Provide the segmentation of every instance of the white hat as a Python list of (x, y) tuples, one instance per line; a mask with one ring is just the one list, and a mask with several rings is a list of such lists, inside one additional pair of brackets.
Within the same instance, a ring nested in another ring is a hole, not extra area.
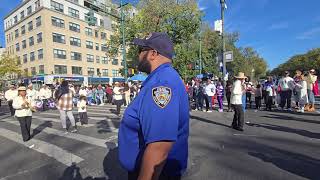
[(235, 78), (239, 79), (243, 79), (247, 78), (243, 72), (239, 72), (237, 77), (236, 75)]
[(21, 85), (18, 89), (18, 91), (26, 91), (26, 87), (22, 86)]

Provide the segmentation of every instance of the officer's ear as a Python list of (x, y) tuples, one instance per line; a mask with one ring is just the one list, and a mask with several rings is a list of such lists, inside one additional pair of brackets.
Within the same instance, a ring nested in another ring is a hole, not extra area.
[(148, 52), (148, 54), (151, 60), (155, 60), (159, 54), (156, 50), (152, 50)]

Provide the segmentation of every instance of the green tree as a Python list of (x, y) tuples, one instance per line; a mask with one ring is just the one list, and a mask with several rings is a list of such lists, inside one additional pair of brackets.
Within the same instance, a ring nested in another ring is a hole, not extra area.
[(0, 62), (0, 75), (1, 77), (9, 74), (19, 74), (21, 73), (20, 64), (17, 57), (13, 57), (5, 53), (1, 55)]

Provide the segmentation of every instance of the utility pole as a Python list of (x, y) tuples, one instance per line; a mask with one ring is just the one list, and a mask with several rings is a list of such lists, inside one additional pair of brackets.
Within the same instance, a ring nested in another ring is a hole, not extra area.
[(127, 80), (128, 74), (127, 66), (126, 55), (126, 48), (125, 31), (125, 17), (123, 8), (126, 4), (124, 6), (123, 1), (124, 0), (120, 0), (120, 6), (121, 10), (120, 8), (121, 14), (121, 23), (122, 39), (122, 54), (124, 66), (124, 74), (125, 80)]
[(221, 14), (222, 26), (222, 30), (221, 34), (222, 38), (222, 55), (223, 71), (223, 84), (225, 88), (226, 83), (225, 79), (226, 73), (226, 63), (224, 55), (224, 53), (226, 50), (225, 44), (224, 31), (224, 11), (226, 6), (225, 2), (226, 4), (225, 0), (220, 0), (221, 8)]

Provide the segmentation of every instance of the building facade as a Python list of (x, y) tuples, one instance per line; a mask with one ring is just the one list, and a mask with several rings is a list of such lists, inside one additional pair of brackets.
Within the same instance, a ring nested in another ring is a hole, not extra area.
[[(9, 54), (17, 56), (21, 64), (24, 76), (49, 75), (79, 76), (92, 77), (96, 76), (103, 77), (120, 77), (119, 69), (123, 68), (122, 57), (110, 58), (108, 55), (108, 48), (106, 43), (112, 34), (112, 20), (102, 11), (108, 11), (109, 6), (95, 0), (24, 0), (22, 3), (5, 17), (4, 22), (6, 42), (6, 49)], [(96, 26), (88, 26), (87, 13), (93, 9), (95, 10)]]

